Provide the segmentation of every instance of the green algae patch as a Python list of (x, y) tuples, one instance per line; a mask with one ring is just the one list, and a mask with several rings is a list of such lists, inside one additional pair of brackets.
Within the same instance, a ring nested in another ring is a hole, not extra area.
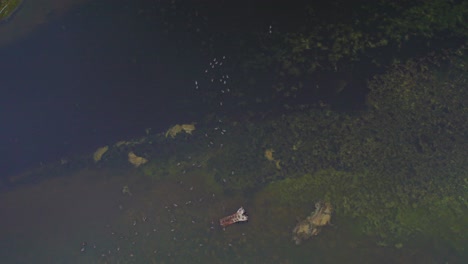
[[(337, 222), (349, 229), (354, 229), (347, 231), (378, 238), (382, 243), (399, 245), (403, 242), (407, 242), (415, 238), (424, 238), (444, 241), (459, 251), (465, 250), (465, 230), (467, 216), (466, 189), (466, 183), (463, 179), (438, 181), (434, 180), (427, 182), (403, 182), (399, 183), (380, 175), (367, 172), (355, 173), (334, 170), (330, 169), (270, 183), (266, 188), (257, 194), (255, 201), (258, 207), (270, 207), (267, 211), (274, 212), (286, 211), (286, 215), (304, 216), (313, 211), (313, 206), (316, 201), (323, 200), (330, 201), (336, 210), (331, 222)], [(347, 225), (351, 220), (354, 225)]]
[(0, 0), (0, 22), (3, 22), (7, 20), (16, 12), (23, 2), (23, 0)]

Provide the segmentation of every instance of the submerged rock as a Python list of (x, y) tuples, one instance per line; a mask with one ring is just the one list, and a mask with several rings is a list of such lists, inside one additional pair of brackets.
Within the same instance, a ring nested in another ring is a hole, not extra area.
[(300, 221), (293, 230), (293, 240), (298, 246), (301, 242), (319, 234), (323, 226), (331, 225), (331, 217), (333, 210), (333, 206), (328, 202), (318, 201), (315, 206), (316, 208), (314, 212), (304, 220)]
[(167, 131), (165, 135), (166, 137), (171, 136), (169, 137), (175, 138), (176, 135), (182, 132), (184, 132), (188, 134), (192, 134), (192, 132), (196, 129), (195, 124), (196, 123), (192, 123), (190, 124), (179, 124), (175, 125), (169, 129)]
[(128, 155), (128, 161), (136, 167), (140, 167), (139, 166), (144, 164), (148, 162), (148, 160), (142, 157), (137, 156), (137, 155), (132, 152), (129, 152)]
[(102, 158), (102, 157), (108, 150), (109, 148), (106, 144), (106, 146), (98, 148), (94, 153), (93, 155), (93, 159), (95, 163), (99, 162)]

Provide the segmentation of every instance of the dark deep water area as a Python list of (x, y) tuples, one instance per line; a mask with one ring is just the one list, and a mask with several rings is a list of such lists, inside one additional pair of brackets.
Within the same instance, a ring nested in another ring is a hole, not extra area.
[[(201, 109), (192, 107), (197, 102), (188, 86), (193, 87), (194, 76), (200, 73), (201, 61), (198, 54), (187, 49), (182, 50), (172, 44), (158, 27), (157, 23), (139, 15), (137, 6), (128, 1), (95, 1), (74, 8), (62, 17), (53, 17), (28, 36), (0, 48), (1, 95), (0, 102), (2, 175), (74, 154), (93, 151), (97, 146), (143, 134), (147, 127), (159, 131), (179, 120), (192, 121)], [(149, 1), (145, 8), (151, 8)]]

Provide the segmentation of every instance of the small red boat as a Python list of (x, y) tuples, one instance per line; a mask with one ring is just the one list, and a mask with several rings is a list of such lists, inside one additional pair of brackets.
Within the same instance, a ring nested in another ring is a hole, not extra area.
[(247, 221), (248, 220), (248, 216), (245, 213), (245, 211), (243, 207), (240, 207), (237, 211), (237, 212), (231, 215), (225, 217), (219, 220), (220, 224), (223, 228), (232, 224), (239, 222)]

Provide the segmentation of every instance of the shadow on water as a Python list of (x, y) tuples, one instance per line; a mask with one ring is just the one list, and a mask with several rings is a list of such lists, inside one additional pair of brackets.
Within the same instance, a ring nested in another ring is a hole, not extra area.
[[(432, 255), (426, 249), (399, 249), (377, 246), (372, 242), (351, 232), (350, 224), (336, 219), (334, 227), (328, 227), (318, 236), (297, 247), (291, 240), (291, 231), (297, 221), (293, 215), (291, 208), (269, 208), (259, 197), (249, 200), (239, 196), (229, 196), (211, 192), (197, 173), (180, 175), (176, 179), (150, 180), (136, 170), (90, 170), (86, 169), (65, 177), (51, 178), (34, 185), (24, 185), (1, 194), (0, 199), (0, 255), (3, 263), (240, 263), (316, 263), (435, 263)], [(244, 206), (249, 214), (249, 222), (232, 225), (223, 230), (218, 224), (218, 219), (236, 211), (239, 206)]]

